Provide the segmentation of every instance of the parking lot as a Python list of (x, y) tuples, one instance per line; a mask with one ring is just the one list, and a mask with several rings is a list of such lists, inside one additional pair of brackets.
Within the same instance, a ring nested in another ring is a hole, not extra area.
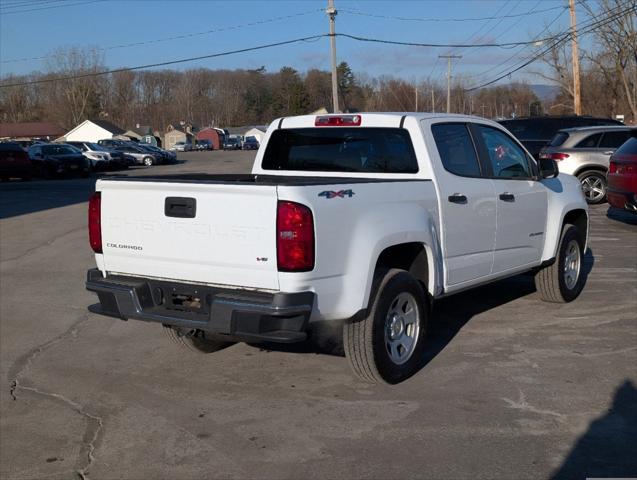
[[(170, 342), (157, 325), (97, 316), (86, 311), (97, 298), (84, 289), (86, 270), (95, 266), (86, 231), (87, 202), (96, 178), (3, 183), (0, 187), (0, 477), (8, 479), (46, 478), (141, 479), (240, 478), (568, 478), (637, 476), (637, 215), (610, 212), (606, 204), (591, 208), (590, 248), (586, 255), (587, 284), (579, 299), (567, 305), (540, 302), (531, 276), (522, 275), (442, 300), (435, 304), (427, 364), (410, 380), (395, 386), (373, 386), (356, 381), (336, 342), (326, 337), (305, 345), (271, 347), (239, 344), (211, 355), (189, 354)], [(255, 152), (212, 152), (182, 153), (180, 164), (132, 169), (111, 175), (154, 175), (164, 173), (249, 172)]]

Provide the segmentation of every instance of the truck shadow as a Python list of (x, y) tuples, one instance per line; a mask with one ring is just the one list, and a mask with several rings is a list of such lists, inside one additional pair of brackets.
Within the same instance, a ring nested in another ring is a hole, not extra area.
[(560, 467), (552, 476), (552, 480), (599, 477), (604, 478), (612, 477), (617, 478), (626, 478), (634, 476), (637, 471), (637, 459), (635, 441), (637, 437), (637, 390), (630, 380), (626, 380), (616, 391), (611, 406), (596, 419), (590, 423), (588, 430), (579, 438)]
[[(427, 345), (418, 370), (421, 370), (449, 345), (462, 328), (474, 317), (487, 311), (495, 309), (515, 300), (536, 293), (533, 276), (527, 273), (515, 276), (479, 287), (436, 301), (429, 319)], [(314, 322), (312, 326), (311, 338), (306, 342), (294, 344), (251, 344), (263, 350), (307, 354), (322, 354), (345, 357), (342, 345), (342, 322)], [(585, 281), (593, 268), (595, 260), (592, 250), (588, 249), (584, 257), (582, 273)], [(538, 296), (537, 301), (542, 302)]]

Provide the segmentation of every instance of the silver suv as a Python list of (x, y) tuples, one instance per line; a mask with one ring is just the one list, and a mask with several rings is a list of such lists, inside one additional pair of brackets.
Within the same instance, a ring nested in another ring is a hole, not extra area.
[(607, 186), (606, 177), (610, 157), (618, 147), (631, 137), (631, 130), (636, 130), (628, 126), (597, 126), (595, 127), (587, 127), (564, 129), (557, 132), (547, 146), (540, 151), (540, 158), (546, 158), (556, 160), (560, 172), (571, 174), (577, 176), (581, 183), (584, 194), (588, 203), (593, 205), (605, 201)]

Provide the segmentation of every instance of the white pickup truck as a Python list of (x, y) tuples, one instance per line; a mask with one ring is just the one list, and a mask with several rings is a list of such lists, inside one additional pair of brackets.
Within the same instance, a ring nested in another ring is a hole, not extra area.
[(99, 180), (89, 205), (89, 234), (98, 269), (89, 270), (86, 286), (100, 298), (90, 310), (103, 315), (161, 323), (173, 339), (199, 351), (212, 352), (237, 341), (298, 342), (306, 340), (316, 322), (342, 322), (344, 350), (355, 373), (366, 381), (396, 383), (415, 373), (422, 361), (428, 317), (435, 299), (519, 273), (532, 271), (542, 300), (565, 303), (576, 298), (583, 287), (583, 258), (588, 236), (588, 209), (577, 178), (559, 173), (553, 160), (536, 161), (499, 123), (471, 116), (410, 113), (385, 114), (365, 113), (355, 115), (300, 116), (279, 119), (270, 124), (249, 175), (183, 175)]

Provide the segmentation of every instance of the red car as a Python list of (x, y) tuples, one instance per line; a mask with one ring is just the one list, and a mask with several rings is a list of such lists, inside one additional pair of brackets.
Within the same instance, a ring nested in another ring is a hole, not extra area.
[(11, 178), (19, 178), (23, 180), (30, 180), (32, 173), (32, 166), (28, 154), (18, 143), (12, 142), (4, 142), (0, 144), (0, 180), (7, 181)]
[(609, 171), (607, 176), (608, 182), (607, 198), (610, 205), (617, 208), (625, 209), (633, 213), (637, 213), (637, 136), (633, 136), (616, 150), (610, 159)]

